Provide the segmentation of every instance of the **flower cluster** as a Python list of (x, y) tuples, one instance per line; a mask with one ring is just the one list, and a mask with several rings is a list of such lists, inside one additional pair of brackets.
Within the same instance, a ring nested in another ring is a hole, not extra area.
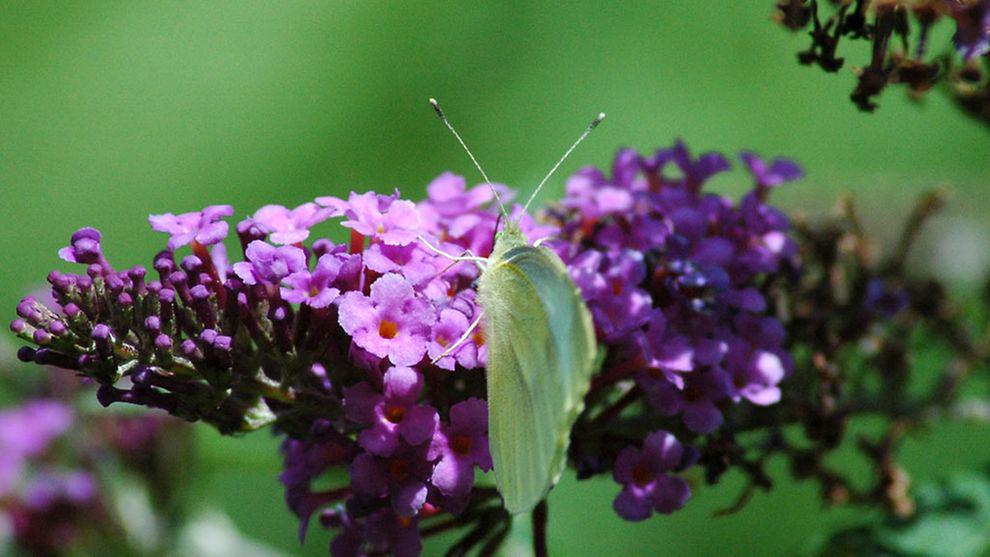
[[(467, 526), (463, 544), (497, 543), (511, 523), (492, 488), (475, 484), (476, 471), (490, 471), (484, 377), (486, 352), (475, 288), (480, 268), (457, 255), (490, 255), (499, 218), (493, 199), (510, 200), (504, 185), (469, 187), (463, 178), (446, 172), (431, 183), (421, 203), (372, 192), (320, 198), (294, 209), (269, 204), (233, 226), (241, 257), (228, 258), (231, 206), (221, 205), (186, 214), (151, 216), (151, 227), (168, 235), (167, 248), (155, 255), (151, 268), (116, 269), (104, 254), (101, 233), (89, 227), (78, 231), (59, 253), (65, 261), (86, 266), (82, 274), (50, 273), (53, 304), (29, 296), (21, 302), (12, 330), (37, 347), (20, 349), (21, 360), (71, 369), (98, 382), (99, 402), (139, 404), (210, 424), (225, 433), (250, 431), (272, 423), (285, 436), (283, 481), (288, 507), (300, 517), (303, 537), (312, 518), (339, 531), (331, 546), (335, 555), (377, 553), (418, 554), (423, 533)], [(691, 492), (679, 473), (698, 461), (699, 453), (689, 442), (718, 430), (734, 403), (774, 404), (791, 365), (781, 324), (769, 315), (761, 280), (791, 270), (794, 251), (786, 217), (765, 203), (770, 189), (801, 176), (799, 167), (784, 159), (765, 162), (749, 152), (740, 156), (755, 178), (755, 188), (738, 203), (701, 190), (708, 177), (729, 168), (728, 160), (713, 152), (694, 159), (681, 143), (646, 158), (628, 150), (619, 152), (610, 178), (595, 169), (582, 170), (568, 180), (566, 198), (539, 223), (515, 207), (512, 214), (531, 241), (549, 237), (587, 301), (606, 358), (572, 436), (571, 459), (582, 477), (611, 470), (622, 488), (613, 505), (622, 518), (637, 520), (682, 508)], [(336, 218), (349, 236), (342, 244), (316, 235), (313, 227)], [(349, 483), (325, 490), (321, 477), (334, 470), (348, 473)], [(631, 408), (640, 409), (631, 425)]]
[[(609, 352), (601, 375), (595, 379), (594, 390), (617, 384), (627, 391), (613, 413), (642, 400), (659, 417), (676, 417), (686, 436), (711, 434), (723, 424), (726, 408), (743, 400), (765, 407), (781, 399), (780, 382), (791, 372), (792, 362), (784, 346), (784, 326), (768, 313), (768, 303), (760, 289), (760, 278), (792, 269), (796, 245), (787, 235), (788, 218), (765, 202), (770, 189), (803, 176), (800, 168), (786, 158), (766, 162), (748, 151), (739, 156), (754, 177), (754, 189), (737, 204), (723, 196), (701, 191), (708, 178), (731, 167), (727, 158), (711, 152), (694, 159), (682, 142), (646, 157), (628, 149), (617, 153), (610, 178), (594, 167), (581, 170), (568, 180), (566, 195), (552, 216), (562, 225), (560, 239), (555, 245), (592, 311), (599, 340)], [(637, 521), (650, 515), (644, 502), (648, 497), (660, 513), (675, 510), (688, 498), (688, 488), (680, 481), (659, 481), (661, 472), (686, 467), (693, 458), (668, 432), (655, 432), (646, 437), (641, 458), (625, 447), (615, 460), (615, 479), (626, 486), (614, 504), (622, 517)], [(600, 465), (601, 454), (577, 454), (577, 461), (593, 474)], [(631, 465), (637, 457), (651, 464)], [(607, 437), (607, 427), (597, 433)]]
[[(776, 15), (779, 22), (792, 31), (808, 28), (811, 41), (809, 49), (797, 55), (801, 64), (819, 66), (827, 72), (837, 72), (845, 62), (838, 52), (843, 40), (871, 42), (871, 56), (858, 71), (858, 85), (850, 97), (862, 111), (873, 111), (878, 107), (874, 99), (889, 85), (905, 84), (913, 96), (921, 96), (940, 82), (948, 82), (959, 105), (981, 121), (987, 118), (987, 65), (990, 61), (990, 0), (888, 0), (872, 2), (816, 2), (808, 0), (784, 0), (776, 3)], [(937, 50), (933, 40), (940, 20), (954, 25), (951, 44)]]

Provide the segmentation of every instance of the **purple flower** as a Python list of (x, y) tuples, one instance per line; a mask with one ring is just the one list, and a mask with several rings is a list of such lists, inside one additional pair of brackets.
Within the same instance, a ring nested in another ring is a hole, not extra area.
[(729, 379), (725, 372), (716, 366), (703, 371), (689, 374), (685, 377), (683, 388), (679, 389), (668, 381), (656, 378), (647, 373), (641, 374), (637, 377), (638, 383), (644, 390), (651, 405), (662, 415), (671, 416), (680, 414), (685, 426), (692, 431), (699, 434), (708, 434), (719, 428), (723, 422), (723, 416), (716, 404), (720, 401), (726, 399), (730, 391)]
[[(431, 332), (428, 353), (431, 359), (437, 358), (462, 337), (471, 324), (467, 316), (459, 310), (447, 308), (442, 310)], [(436, 363), (438, 367), (448, 370), (454, 370), (457, 363), (468, 370), (479, 366), (480, 348), (476, 342), (480, 334), (470, 337), (451, 353), (439, 359)], [(475, 331), (481, 331), (479, 326)]]
[(801, 179), (804, 175), (803, 170), (792, 160), (785, 158), (774, 158), (769, 164), (754, 153), (747, 151), (743, 151), (738, 155), (753, 176), (758, 186), (766, 188), (774, 187), (784, 183)]
[(410, 201), (397, 199), (398, 193), (393, 196), (383, 196), (370, 191), (364, 194), (351, 193), (347, 201), (332, 197), (321, 197), (315, 201), (321, 205), (332, 208), (335, 214), (344, 215), (347, 219), (341, 224), (367, 237), (374, 237), (388, 245), (405, 245), (416, 241), (422, 226), (421, 216), (415, 204)]
[(0, 412), (0, 446), (3, 453), (15, 453), (26, 456), (34, 456), (44, 452), (52, 441), (66, 432), (73, 422), (73, 411), (64, 404), (55, 400), (37, 399), (18, 407)]
[(678, 388), (683, 388), (684, 384), (683, 373), (694, 371), (695, 365), (695, 348), (686, 336), (678, 334), (669, 327), (667, 317), (659, 310), (654, 310), (651, 314), (646, 332), (638, 338), (647, 366), (663, 375), (669, 382)]
[(450, 410), (450, 423), (442, 426), (441, 433), (435, 437), (431, 452), (439, 456), (439, 461), (434, 468), (431, 481), (444, 495), (452, 497), (467, 497), (474, 483), (474, 466), (486, 472), (492, 469), (492, 462), (487, 437), (488, 425), (487, 402), (476, 398), (470, 398), (452, 406)]
[[(465, 178), (450, 172), (445, 172), (433, 180), (427, 187), (427, 194), (428, 206), (442, 217), (455, 218), (472, 212), (493, 200), (493, 195), (491, 189), (488, 185), (480, 185), (467, 190)], [(501, 185), (494, 185), (500, 193), (506, 188)]]
[(598, 169), (591, 167), (579, 171), (570, 177), (566, 184), (566, 198), (560, 203), (566, 208), (577, 210), (584, 218), (594, 220), (608, 215), (621, 213), (631, 210), (634, 200), (633, 194), (626, 188), (609, 185)]
[(867, 286), (866, 296), (862, 306), (868, 311), (879, 315), (888, 318), (892, 317), (902, 310), (908, 305), (909, 301), (908, 294), (902, 289), (887, 284), (883, 279), (875, 278), (869, 281)]
[(173, 250), (193, 242), (204, 246), (211, 245), (221, 242), (228, 235), (228, 223), (219, 219), (233, 215), (233, 207), (226, 205), (213, 205), (199, 211), (176, 215), (170, 213), (159, 215), (150, 215), (148, 220), (153, 230), (170, 234), (168, 249)]
[(687, 147), (682, 141), (678, 140), (672, 148), (668, 149), (658, 150), (654, 156), (643, 163), (647, 168), (654, 169), (662, 175), (662, 171), (667, 164), (672, 163), (682, 172), (684, 178), (674, 179), (664, 178), (663, 182), (670, 182), (690, 191), (696, 191), (700, 189), (704, 182), (716, 174), (726, 171), (731, 168), (729, 161), (721, 153), (712, 152), (704, 153), (694, 160)]
[(26, 458), (37, 456), (47, 451), (52, 442), (66, 432), (72, 424), (74, 418), (72, 410), (64, 404), (55, 400), (37, 399), (18, 407), (0, 411), (0, 495), (6, 493), (21, 472)]
[(233, 265), (233, 270), (236, 275), (247, 284), (252, 285), (262, 282), (272, 284), (276, 284), (291, 274), (306, 270), (306, 256), (303, 250), (294, 246), (285, 246), (275, 247), (263, 241), (255, 240), (250, 243), (245, 251), (248, 262), (238, 262)]
[(333, 286), (340, 272), (348, 258), (356, 256), (329, 253), (320, 257), (313, 271), (303, 270), (292, 273), (284, 278), (281, 293), (283, 299), (292, 303), (302, 303), (315, 308), (324, 308), (329, 306), (341, 293), (340, 289)]
[(370, 515), (367, 519), (365, 525), (365, 538), (378, 554), (389, 554), (399, 557), (418, 557), (422, 550), (422, 543), (418, 527), (418, 517), (407, 517), (386, 510)]
[(737, 401), (744, 398), (757, 405), (766, 406), (779, 402), (781, 395), (779, 384), (787, 375), (791, 364), (789, 359), (778, 353), (761, 349), (752, 349), (746, 341), (736, 340), (726, 357), (726, 369), (731, 377), (730, 396)]
[(306, 240), (309, 236), (311, 227), (330, 218), (332, 211), (325, 208), (321, 208), (314, 203), (306, 203), (292, 210), (280, 205), (267, 205), (256, 211), (252, 218), (254, 222), (261, 226), (264, 231), (269, 234), (269, 240), (276, 244), (296, 244)]
[(400, 438), (410, 445), (415, 446), (430, 440), (437, 428), (439, 417), (433, 406), (416, 404), (423, 387), (423, 376), (410, 367), (392, 367), (383, 376), (384, 394), (377, 393), (366, 381), (344, 390), (344, 407), (350, 420), (360, 424), (371, 424), (368, 428), (362, 430), (358, 436), (358, 442), (364, 449), (377, 456), (387, 457), (393, 454), (398, 446)]
[(402, 443), (393, 455), (384, 458), (365, 452), (360, 453), (350, 465), (351, 484), (355, 494), (364, 498), (374, 500), (387, 497), (394, 511), (399, 515), (405, 517), (415, 516), (426, 501), (428, 490), (427, 484), (433, 467), (428, 458), (428, 446), (412, 447)]
[(436, 314), (430, 303), (417, 295), (409, 281), (397, 274), (389, 273), (378, 279), (371, 287), (370, 298), (358, 292), (349, 292), (340, 297), (339, 316), (340, 324), (357, 346), (381, 358), (388, 357), (394, 365), (401, 366), (415, 365), (422, 359), (427, 350), (427, 343), (430, 329), (436, 318)]
[(624, 448), (617, 457), (613, 473), (614, 480), (624, 486), (613, 502), (613, 507), (619, 516), (630, 521), (638, 521), (646, 519), (655, 511), (662, 514), (667, 514), (682, 508), (691, 495), (689, 487), (684, 480), (667, 474), (679, 468), (684, 451), (680, 442), (671, 434), (661, 429), (647, 436), (641, 450), (631, 447)]

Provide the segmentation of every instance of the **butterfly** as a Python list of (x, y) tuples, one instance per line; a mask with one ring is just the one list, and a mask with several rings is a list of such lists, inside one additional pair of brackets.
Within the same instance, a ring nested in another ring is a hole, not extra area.
[[(494, 194), (505, 224), (496, 234), (493, 250), (488, 258), (448, 255), (423, 240), (430, 249), (455, 261), (473, 261), (482, 268), (478, 284), (478, 298), (482, 312), (463, 336), (434, 361), (456, 350), (481, 322), (487, 350), (486, 378), (489, 420), (489, 442), (496, 484), (506, 509), (513, 514), (528, 512), (544, 499), (565, 468), (571, 429), (582, 410), (596, 362), (596, 339), (591, 315), (561, 259), (539, 241), (531, 245), (520, 228), (518, 220), (510, 217), (486, 174), (444, 114), (436, 100), (429, 99), (436, 113), (462, 146)], [(570, 154), (606, 116), (599, 114), (535, 189), (523, 209), (522, 215), (547, 181)]]

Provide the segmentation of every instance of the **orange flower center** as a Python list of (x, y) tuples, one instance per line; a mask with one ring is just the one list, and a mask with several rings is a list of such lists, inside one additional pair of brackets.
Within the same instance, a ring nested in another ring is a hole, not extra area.
[(483, 332), (480, 327), (475, 329), (475, 331), (472, 335), (472, 339), (479, 348), (483, 345), (485, 341)]
[(449, 340), (445, 337), (442, 335), (438, 335), (435, 340), (441, 347), (446, 348), (449, 344)]
[(379, 329), (379, 334), (382, 338), (387, 339), (393, 339), (397, 335), (398, 331), (398, 324), (390, 320), (384, 319), (380, 322)]
[(385, 413), (386, 419), (393, 423), (400, 423), (403, 419), (406, 412), (406, 408), (402, 406), (391, 406)]

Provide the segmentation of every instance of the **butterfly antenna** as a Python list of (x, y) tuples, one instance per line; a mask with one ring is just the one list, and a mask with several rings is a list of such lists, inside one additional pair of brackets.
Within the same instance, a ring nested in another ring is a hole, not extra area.
[(523, 211), (525, 213), (540, 191), (547, 181), (551, 178), (561, 165), (584, 139), (605, 119), (605, 113), (599, 113), (596, 117), (584, 131), (580, 136), (570, 147), (552, 168), (535, 189), (524, 206)]
[(491, 190), (496, 200), (502, 214), (507, 216), (508, 214), (496, 190), (485, 172), (475, 157), (461, 137), (455, 129), (449, 122), (436, 99), (430, 97), (429, 101), (437, 115), (454, 136), (465, 151)]

